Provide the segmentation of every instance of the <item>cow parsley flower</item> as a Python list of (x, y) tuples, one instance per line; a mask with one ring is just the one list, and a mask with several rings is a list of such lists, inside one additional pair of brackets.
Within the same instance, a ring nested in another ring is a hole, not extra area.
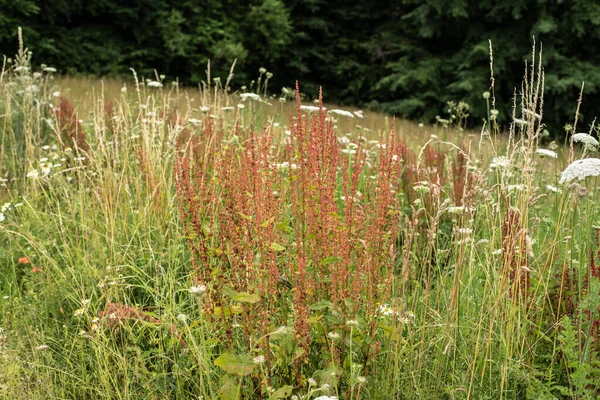
[(244, 93), (240, 94), (240, 96), (242, 99), (244, 101), (248, 99), (256, 101), (258, 101), (261, 99), (260, 95), (259, 95), (255, 93)]
[(260, 355), (253, 358), (253, 360), (254, 364), (260, 364), (264, 363), (266, 359), (264, 355)]
[(510, 166), (510, 159), (504, 156), (499, 156), (493, 158), (489, 168), (506, 168)]
[(207, 289), (205, 285), (200, 285), (198, 286), (194, 286), (190, 287), (189, 291), (192, 295), (199, 296), (204, 295), (202, 294), (206, 293)]
[(57, 72), (57, 69), (53, 67), (47, 67), (43, 68), (43, 71), (46, 72), (53, 73)]
[(600, 176), (600, 159), (596, 158), (587, 158), (585, 159), (577, 160), (572, 163), (562, 172), (561, 177), (559, 183), (569, 182), (575, 179), (582, 180), (589, 176)]
[(150, 81), (145, 84), (149, 87), (155, 88), (159, 88), (163, 86), (164, 85), (160, 82), (156, 81)]
[(572, 136), (573, 141), (575, 142), (579, 142), (584, 144), (584, 146), (595, 148), (599, 146), (599, 143), (597, 139), (590, 135), (585, 133), (577, 133)]
[(543, 149), (537, 149), (535, 153), (543, 157), (556, 158), (554, 159), (558, 158), (558, 154), (555, 152), (551, 150)]
[[(302, 110), (310, 112), (314, 112), (320, 110), (320, 107), (316, 106), (305, 105), (301, 105), (300, 108)], [(323, 108), (324, 110), (327, 108)]]
[(339, 109), (332, 109), (331, 112), (338, 115), (345, 116), (350, 118), (354, 118), (354, 114), (348, 111)]

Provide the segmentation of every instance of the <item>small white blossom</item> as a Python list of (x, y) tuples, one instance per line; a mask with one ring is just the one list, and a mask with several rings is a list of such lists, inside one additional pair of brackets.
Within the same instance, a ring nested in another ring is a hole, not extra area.
[(261, 99), (260, 95), (259, 95), (255, 93), (244, 93), (240, 94), (240, 96), (242, 99), (244, 101), (248, 99), (256, 101), (258, 101)]
[(330, 332), (329, 332), (327, 336), (331, 339), (334, 340), (336, 340), (340, 338), (340, 334), (338, 332), (332, 331)]
[(265, 362), (265, 360), (266, 360), (264, 355), (260, 355), (253, 358), (254, 365), (255, 364), (260, 364)]
[(49, 346), (44, 344), (45, 345), (40, 345), (35, 348), (37, 351), (41, 351), (45, 350), (49, 348)]
[(155, 88), (159, 88), (163, 86), (161, 82), (155, 81), (150, 81), (145, 84), (149, 87)]
[(350, 118), (354, 118), (354, 114), (351, 112), (345, 110), (337, 109), (332, 109), (331, 112), (338, 115), (345, 116)]
[(558, 158), (558, 154), (555, 152), (551, 150), (543, 149), (537, 149), (536, 152), (539, 155), (544, 157), (555, 158), (555, 159)]
[(0, 212), (0, 222), (4, 221), (6, 218), (4, 214)]
[(187, 316), (184, 314), (180, 314), (175, 318), (180, 321), (185, 323), (187, 319)]
[[(320, 107), (316, 106), (305, 105), (301, 105), (300, 108), (302, 110), (310, 112), (314, 112), (320, 110)], [(325, 109), (327, 108), (323, 107), (324, 110), (327, 110)]]
[(553, 192), (557, 193), (561, 193), (562, 191), (561, 189), (555, 186), (551, 185), (546, 185), (546, 189), (547, 189)]
[(358, 321), (356, 320), (347, 320), (345, 324), (350, 327), (358, 327), (359, 325)]
[(29, 178), (31, 178), (35, 179), (39, 177), (39, 173), (37, 169), (32, 169), (34, 170), (29, 171), (26, 176)]
[(193, 295), (199, 296), (205, 293), (206, 293), (207, 289), (205, 285), (201, 285), (197, 286), (194, 286), (190, 287), (189, 292)]
[(77, 309), (74, 313), (74, 316), (80, 316), (84, 314), (84, 309), (82, 308)]
[(510, 159), (504, 156), (501, 156), (497, 157), (493, 157), (492, 162), (489, 167), (493, 169), (494, 168), (506, 168), (510, 166)]
[(53, 73), (57, 72), (57, 69), (53, 67), (47, 67), (43, 68), (43, 71), (46, 72)]

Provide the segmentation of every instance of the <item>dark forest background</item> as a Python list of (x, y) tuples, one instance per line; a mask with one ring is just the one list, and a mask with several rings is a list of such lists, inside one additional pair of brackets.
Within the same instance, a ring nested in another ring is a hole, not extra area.
[(501, 121), (507, 122), (511, 113), (513, 90), (520, 90), (525, 60), (531, 58), (533, 35), (543, 46), (546, 87), (544, 118), (556, 136), (563, 133), (561, 126), (573, 120), (582, 80), (586, 83), (582, 111), (584, 121), (590, 124), (600, 105), (600, 0), (408, 0), (390, 1), (354, 0), (0, 0), (0, 52), (8, 57), (17, 51), (17, 27), (22, 26), (26, 45), (32, 51), (35, 63), (53, 65), (62, 73), (88, 73), (100, 75), (129, 75), (131, 66), (144, 76), (154, 76), (153, 70), (187, 84), (195, 84), (205, 79), (206, 62), (210, 59), (214, 75), (225, 77), (233, 60), (237, 59), (234, 82), (237, 87), (257, 78), (259, 67), (265, 67), (274, 74), (269, 87), (274, 92), (299, 80), (304, 93), (315, 97), (321, 84), (327, 101), (372, 108), (409, 118), (433, 121), (436, 115), (444, 116), (447, 101), (464, 101), (470, 105), (471, 124), (479, 125), (487, 110), (481, 94), (490, 87), (489, 40), (493, 43), (496, 92)]

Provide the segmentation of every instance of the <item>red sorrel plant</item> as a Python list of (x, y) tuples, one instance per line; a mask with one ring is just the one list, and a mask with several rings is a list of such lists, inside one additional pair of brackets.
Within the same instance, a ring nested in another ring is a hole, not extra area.
[(78, 116), (74, 106), (69, 100), (62, 96), (59, 99), (59, 105), (54, 110), (57, 129), (61, 137), (63, 144), (67, 147), (73, 146), (78, 149), (88, 152), (89, 146), (87, 142), (85, 131), (79, 122)]
[[(254, 381), (305, 385), (302, 377), (331, 362), (342, 367), (345, 361), (359, 362), (364, 374), (376, 358), (381, 332), (377, 327), (378, 305), (392, 301), (393, 271), (401, 219), (399, 196), (403, 166), (398, 156), (406, 149), (393, 134), (385, 137), (375, 170), (376, 180), (366, 180), (366, 154), (359, 142), (356, 154), (343, 154), (337, 139), (333, 120), (323, 108), (311, 115), (301, 110), (298, 91), (296, 115), (290, 117), (291, 133), (280, 150), (270, 130), (241, 129), (238, 125), (228, 134), (217, 132), (209, 122), (203, 125), (203, 131), (193, 134), (189, 132), (179, 138), (175, 169), (175, 175), (180, 212), (191, 251), (195, 284), (207, 285), (207, 294), (202, 303), (203, 315), (220, 327), (218, 334), (226, 350), (265, 356), (267, 376)], [(295, 333), (287, 366), (274, 367), (273, 357), (281, 357), (282, 346), (272, 349), (272, 341), (291, 330)], [(371, 337), (349, 354), (346, 345), (359, 334)], [(332, 332), (342, 338), (336, 341), (327, 335)]]

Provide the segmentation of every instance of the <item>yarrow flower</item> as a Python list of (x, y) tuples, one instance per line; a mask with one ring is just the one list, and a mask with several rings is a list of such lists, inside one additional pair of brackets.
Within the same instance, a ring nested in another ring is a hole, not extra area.
[(555, 152), (551, 150), (543, 149), (537, 149), (536, 151), (536, 155), (537, 154), (544, 157), (555, 158), (555, 159), (558, 158), (558, 154)]
[(149, 87), (155, 88), (159, 88), (163, 86), (164, 85), (160, 82), (156, 81), (150, 81), (145, 84)]
[(588, 158), (586, 159), (577, 160), (572, 163), (562, 172), (561, 177), (559, 183), (569, 182), (575, 179), (582, 180), (589, 176), (600, 176), (600, 159), (596, 158)]

